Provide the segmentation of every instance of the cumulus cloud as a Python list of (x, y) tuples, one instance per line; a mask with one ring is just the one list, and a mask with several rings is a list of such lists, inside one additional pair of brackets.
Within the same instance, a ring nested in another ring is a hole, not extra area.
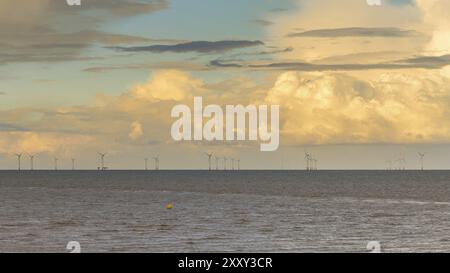
[[(148, 143), (157, 143), (171, 141), (167, 138), (171, 121), (170, 112), (171, 107), (181, 102), (189, 102), (194, 94), (207, 94), (207, 88), (203, 81), (183, 72), (174, 70), (164, 70), (153, 73), (147, 82), (133, 84), (119, 96), (111, 96), (99, 93), (92, 104), (54, 108), (18, 108), (0, 111), (0, 153), (10, 153), (16, 151), (26, 151), (32, 153), (52, 153), (64, 147), (70, 147), (77, 149), (84, 147), (114, 151), (119, 143), (124, 146), (128, 144), (141, 145)], [(146, 128), (157, 128), (157, 130), (143, 130)]]
[[(9, 153), (17, 151), (42, 152), (54, 152), (69, 146), (76, 150), (88, 146), (94, 149), (101, 148), (110, 151), (129, 145), (155, 145), (172, 142), (169, 132), (173, 120), (170, 116), (170, 109), (180, 103), (191, 105), (193, 96), (203, 96), (204, 102), (222, 105), (279, 104), (281, 113), (281, 136), (284, 144), (308, 145), (313, 144), (367, 144), (390, 143), (450, 143), (450, 126), (447, 122), (450, 118), (450, 73), (445, 68), (442, 71), (407, 71), (401, 70), (368, 77), (329, 72), (281, 72), (275, 80), (259, 84), (245, 78), (233, 78), (226, 81), (207, 83), (185, 72), (170, 70), (153, 73), (147, 82), (133, 84), (119, 96), (98, 95), (95, 104), (42, 110), (36, 109), (21, 109), (4, 111), (0, 117), (0, 124), (8, 124), (1, 129), (0, 153)], [(145, 130), (145, 128), (157, 128), (154, 130)]]
[(450, 126), (446, 125), (450, 117), (448, 109), (450, 102), (450, 96), (449, 79), (441, 76), (435, 72), (422, 73), (403, 72), (390, 72), (370, 80), (361, 79), (342, 74), (314, 72), (310, 73), (288, 72), (281, 74), (267, 96), (266, 101), (270, 103), (280, 104), (283, 113), (282, 127), (283, 133), (290, 142), (301, 144), (351, 144), (398, 143), (438, 143), (450, 141)]
[(201, 80), (192, 78), (187, 73), (176, 70), (166, 70), (157, 72), (151, 76), (149, 80), (145, 83), (133, 85), (128, 93), (135, 98), (152, 102), (164, 101), (168, 100), (177, 101), (182, 101), (191, 97), (194, 92), (199, 93), (203, 88), (204, 83)]

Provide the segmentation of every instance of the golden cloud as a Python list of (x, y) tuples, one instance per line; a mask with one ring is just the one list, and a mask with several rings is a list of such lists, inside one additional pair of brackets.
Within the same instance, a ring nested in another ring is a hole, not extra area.
[(172, 70), (154, 73), (148, 82), (131, 86), (128, 91), (119, 96), (98, 96), (97, 104), (93, 106), (80, 106), (46, 111), (43, 115), (28, 115), (22, 111), (15, 123), (18, 127), (26, 128), (30, 132), (9, 131), (1, 132), (0, 143), (0, 153), (10, 153), (21, 151), (33, 153), (47, 152), (52, 153), (58, 152), (65, 147), (80, 149), (87, 146), (97, 149), (99, 145), (111, 151), (120, 143), (121, 147), (128, 145), (145, 145), (151, 142), (161, 146), (171, 142), (170, 129), (173, 120), (170, 116), (171, 108), (180, 103), (190, 104), (192, 96), (203, 96), (205, 103), (228, 104), (276, 104), (280, 105), (282, 143), (302, 145), (317, 144), (430, 143), (450, 142), (450, 79), (447, 68), (440, 71), (399, 71), (377, 74), (354, 75), (326, 72), (313, 72), (309, 73), (293, 72), (280, 73), (268, 86), (234, 78), (229, 81), (206, 84), (201, 80), (186, 73)]
[(168, 101), (166, 100), (177, 101), (183, 101), (192, 96), (193, 92), (199, 93), (203, 88), (203, 83), (201, 80), (190, 77), (187, 73), (175, 70), (165, 70), (154, 73), (146, 83), (134, 85), (130, 90), (130, 94), (137, 99), (151, 102)]
[(24, 132), (2, 132), (0, 135), (0, 153), (10, 154), (19, 153), (28, 153), (32, 154), (45, 153), (66, 153), (77, 148), (82, 145), (86, 145), (94, 140), (94, 138), (88, 136), (68, 134), (52, 133)]
[(267, 102), (281, 105), (282, 121), (282, 133), (289, 142), (299, 144), (362, 144), (385, 143), (425, 143), (446, 142), (450, 141), (450, 126), (447, 122), (450, 118), (450, 114), (448, 110), (450, 103), (450, 80), (436, 72), (424, 72), (405, 72), (385, 73), (371, 80), (367, 80), (341, 74), (327, 73), (309, 73), (287, 72), (280, 75), (274, 86), (268, 93), (266, 100)]

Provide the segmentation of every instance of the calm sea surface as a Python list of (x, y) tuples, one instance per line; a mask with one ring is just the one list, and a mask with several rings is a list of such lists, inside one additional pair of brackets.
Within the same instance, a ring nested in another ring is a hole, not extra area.
[[(152, 172), (126, 171), (58, 171), (23, 172), (1, 171), (0, 176), (0, 252), (67, 252), (66, 246), (69, 241), (79, 241), (83, 252), (311, 252), (368, 252), (365, 247), (369, 241), (379, 241), (384, 252), (450, 252), (450, 171), (421, 172), (345, 171), (321, 171), (312, 173), (291, 171), (205, 172), (200, 171)], [(164, 207), (172, 202), (174, 207), (171, 211)]]

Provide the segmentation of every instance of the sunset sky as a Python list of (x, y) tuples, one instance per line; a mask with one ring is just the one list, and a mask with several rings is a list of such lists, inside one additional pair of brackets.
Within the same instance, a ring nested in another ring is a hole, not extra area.
[[(60, 158), (60, 168), (70, 168), (71, 158), (77, 158), (78, 168), (92, 169), (98, 166), (97, 151), (108, 152), (107, 165), (115, 169), (143, 169), (145, 157), (161, 156), (161, 168), (177, 169), (206, 168), (207, 162), (204, 152), (241, 159), (241, 167), (250, 169), (304, 168), (304, 151), (312, 152), (319, 161), (319, 168), (336, 169), (387, 168), (387, 162), (405, 157), (407, 168), (419, 168), (418, 152), (426, 153), (425, 165), (429, 168), (450, 168), (450, 0), (383, 0), (381, 6), (369, 6), (365, 0), (253, 0), (241, 1), (219, 0), (83, 0), (81, 7), (71, 7), (61, 0), (0, 0), (0, 169), (16, 168), (15, 152), (37, 154), (36, 168), (47, 169), (53, 167), (53, 157)], [(177, 104), (192, 104), (193, 96), (203, 96), (205, 103), (218, 104), (280, 104), (280, 130), (281, 147), (277, 152), (265, 153), (259, 151), (259, 143), (243, 142), (220, 143), (192, 142), (175, 143), (170, 136), (171, 119), (170, 110)], [(29, 168), (28, 158), (23, 158), (23, 168)]]

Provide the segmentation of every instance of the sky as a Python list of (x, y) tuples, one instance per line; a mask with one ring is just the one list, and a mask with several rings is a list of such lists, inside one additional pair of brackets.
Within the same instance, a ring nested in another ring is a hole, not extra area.
[[(15, 153), (24, 153), (22, 167), (29, 168), (27, 153), (35, 155), (35, 169), (52, 169), (55, 156), (61, 169), (71, 168), (71, 158), (76, 158), (78, 169), (95, 169), (99, 164), (98, 152), (108, 153), (105, 164), (112, 169), (143, 169), (145, 159), (160, 156), (161, 169), (203, 169), (208, 167), (208, 160), (204, 153), (212, 153), (219, 157), (241, 158), (241, 167), (247, 169), (305, 169), (304, 151), (314, 155), (320, 169), (380, 169), (405, 167), (411, 169), (419, 168), (419, 153), (425, 153), (425, 167), (431, 169), (450, 169), (450, 0), (384, 0), (380, 6), (371, 6), (364, 0), (250, 0), (246, 1), (212, 0), (207, 2), (198, 0), (81, 0), (81, 6), (68, 6), (63, 0), (0, 0), (0, 170), (17, 168)], [(261, 152), (257, 142), (176, 142), (170, 137), (171, 109), (178, 104), (192, 105), (193, 96), (202, 96), (206, 104), (280, 105), (280, 148), (274, 152)]]

